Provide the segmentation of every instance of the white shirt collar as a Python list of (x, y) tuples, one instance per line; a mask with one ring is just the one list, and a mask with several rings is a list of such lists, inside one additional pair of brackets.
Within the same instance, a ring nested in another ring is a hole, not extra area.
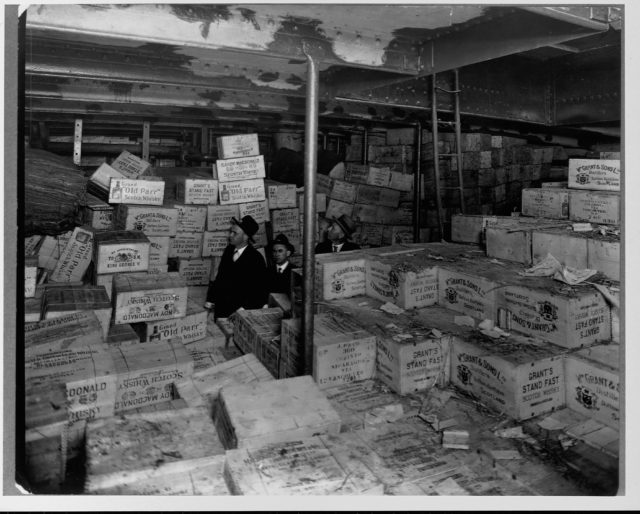
[(287, 261), (281, 265), (276, 265), (277, 269), (278, 272), (283, 271), (286, 269), (289, 263), (289, 261)]
[(339, 244), (333, 243), (332, 244), (332, 248), (334, 248), (334, 247), (340, 250), (341, 250), (341, 249), (344, 244), (344, 242), (340, 243), (337, 243)]
[(235, 256), (236, 254), (238, 259), (239, 258), (247, 247), (249, 246), (247, 245), (246, 245), (243, 247), (238, 249), (238, 248), (235, 249), (234, 254)]

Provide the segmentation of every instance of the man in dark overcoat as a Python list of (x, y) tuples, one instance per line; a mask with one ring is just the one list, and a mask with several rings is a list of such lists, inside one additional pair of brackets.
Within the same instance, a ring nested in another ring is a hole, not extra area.
[(239, 221), (232, 217), (228, 238), (229, 244), (223, 252), (215, 280), (209, 284), (205, 306), (209, 310), (213, 309), (215, 319), (228, 317), (239, 308), (250, 309), (260, 309), (267, 303), (268, 295), (266, 281), (266, 265), (263, 256), (252, 246), (253, 238), (259, 228), (258, 224), (251, 216), (246, 215)]
[(327, 239), (317, 244), (315, 248), (315, 253), (317, 254), (342, 252), (360, 249), (359, 245), (349, 240), (356, 230), (356, 226), (352, 219), (343, 213), (338, 219), (334, 218), (327, 232)]
[(294, 253), (295, 249), (285, 234), (278, 234), (271, 243), (270, 247), (271, 263), (268, 267), (267, 274), (267, 289), (269, 293), (285, 293), (289, 295), (291, 287), (292, 266), (289, 258)]

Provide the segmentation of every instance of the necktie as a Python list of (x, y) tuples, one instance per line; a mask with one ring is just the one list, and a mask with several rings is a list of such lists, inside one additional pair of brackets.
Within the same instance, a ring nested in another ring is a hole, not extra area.
[(281, 274), (283, 273), (283, 269), (282, 267), (278, 267), (278, 273)]
[(333, 251), (334, 253), (339, 251), (339, 246), (333, 245)]
[(239, 250), (235, 250), (232, 258), (234, 262), (238, 259), (240, 255)]

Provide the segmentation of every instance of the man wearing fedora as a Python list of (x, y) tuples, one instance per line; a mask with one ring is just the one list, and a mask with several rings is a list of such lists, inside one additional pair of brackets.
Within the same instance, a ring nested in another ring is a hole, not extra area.
[(348, 216), (344, 214), (338, 218), (334, 218), (327, 232), (327, 240), (321, 242), (316, 245), (315, 252), (317, 254), (348, 251), (360, 249), (359, 245), (348, 240), (356, 230), (355, 222)]
[(240, 308), (251, 309), (260, 309), (267, 302), (268, 294), (266, 284), (266, 264), (261, 254), (250, 244), (259, 227), (257, 223), (251, 216), (246, 215), (239, 221), (232, 217), (228, 238), (229, 244), (223, 252), (215, 280), (209, 284), (205, 308), (214, 310), (214, 319), (226, 318)]
[(285, 234), (278, 234), (274, 239), (270, 245), (270, 252), (272, 264), (268, 266), (267, 273), (267, 289), (269, 293), (284, 293), (289, 294), (291, 286), (292, 267), (289, 258), (294, 253), (295, 249), (288, 239)]

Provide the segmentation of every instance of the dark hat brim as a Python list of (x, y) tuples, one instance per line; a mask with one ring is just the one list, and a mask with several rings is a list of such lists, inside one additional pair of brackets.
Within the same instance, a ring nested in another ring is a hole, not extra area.
[(255, 240), (252, 235), (249, 235), (242, 223), (242, 222), (238, 220), (234, 217), (233, 218), (232, 216), (231, 221), (242, 229), (244, 233), (248, 236), (249, 240), (253, 243), (255, 243)]
[(345, 235), (350, 236), (355, 232), (355, 228), (354, 230), (351, 229), (346, 225), (339, 219), (337, 218), (333, 218), (332, 221), (336, 223), (342, 229), (345, 234)]

